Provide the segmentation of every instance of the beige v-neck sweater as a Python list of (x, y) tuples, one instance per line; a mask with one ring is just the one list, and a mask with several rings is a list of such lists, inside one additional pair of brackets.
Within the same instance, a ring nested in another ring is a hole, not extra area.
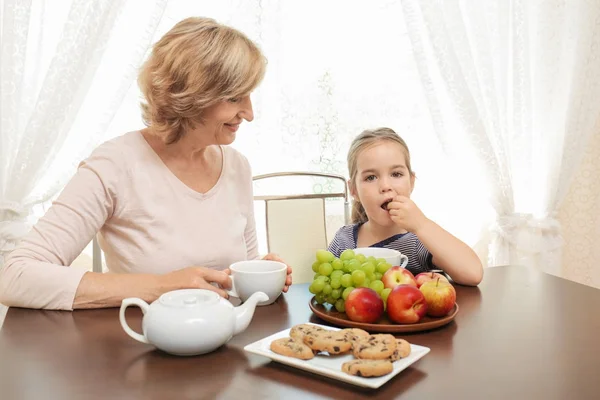
[(237, 261), (258, 258), (253, 206), (251, 169), (246, 158), (231, 147), (223, 146), (223, 166), (221, 175), (214, 187), (204, 194), (194, 191), (178, 179), (166, 166), (145, 140), (138, 130), (101, 144), (79, 167), (76, 174), (46, 214), (6, 259), (4, 268), (0, 273), (0, 302), (10, 306), (71, 310), (76, 290), (85, 270), (68, 267), (97, 233), (110, 271), (120, 273), (151, 273), (162, 274), (190, 266), (203, 266), (222, 270)]

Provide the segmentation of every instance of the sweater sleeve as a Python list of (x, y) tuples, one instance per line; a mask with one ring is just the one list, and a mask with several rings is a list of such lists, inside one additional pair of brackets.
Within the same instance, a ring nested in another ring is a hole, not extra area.
[(80, 281), (87, 271), (69, 266), (114, 212), (120, 176), (118, 149), (109, 142), (96, 149), (88, 159), (81, 163), (76, 173), (47, 212), (7, 257), (4, 268), (0, 272), (0, 302), (8, 306), (49, 309), (72, 310), (75, 294)]

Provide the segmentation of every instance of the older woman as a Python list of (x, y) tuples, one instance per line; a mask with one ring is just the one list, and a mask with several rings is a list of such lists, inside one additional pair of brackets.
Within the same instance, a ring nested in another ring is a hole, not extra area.
[[(0, 277), (0, 302), (10, 306), (53, 309), (93, 308), (118, 306), (125, 297), (138, 297), (151, 302), (167, 291), (184, 288), (200, 288), (213, 290), (226, 297), (225, 289), (231, 284), (226, 268), (235, 261), (258, 258), (253, 206), (251, 169), (245, 157), (230, 147), (242, 122), (254, 120), (250, 94), (262, 80), (266, 62), (259, 49), (242, 33), (206, 18), (188, 18), (175, 25), (154, 47), (138, 78), (138, 82), (145, 99), (142, 105), (143, 118), (147, 128), (120, 136), (101, 145), (80, 165), (76, 174), (46, 214), (8, 257)], [(95, 273), (68, 267), (97, 233), (110, 273)], [(291, 284), (290, 267), (286, 287)]]

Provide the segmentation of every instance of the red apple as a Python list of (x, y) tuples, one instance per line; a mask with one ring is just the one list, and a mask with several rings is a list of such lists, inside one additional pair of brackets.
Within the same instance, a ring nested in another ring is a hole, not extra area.
[(395, 287), (388, 296), (387, 301), (387, 312), (389, 319), (393, 322), (403, 324), (411, 324), (419, 322), (425, 315), (427, 311), (427, 304), (424, 296), (422, 292), (415, 286), (404, 284)]
[(365, 287), (360, 287), (351, 291), (345, 302), (345, 311), (349, 319), (356, 322), (373, 323), (380, 319), (384, 312), (384, 306), (383, 301), (379, 295), (372, 289)]
[(399, 266), (393, 266), (386, 271), (381, 280), (384, 284), (384, 287), (387, 288), (394, 289), (396, 286), (404, 284), (412, 286), (417, 287), (417, 283), (413, 274), (408, 270)]
[(456, 292), (454, 287), (449, 283), (440, 279), (433, 281), (425, 282), (419, 289), (424, 295), (427, 305), (427, 315), (434, 317), (441, 317), (447, 315), (454, 307), (456, 300)]
[(430, 281), (434, 281), (438, 279), (438, 278), (442, 281), (449, 282), (447, 278), (443, 275), (439, 273), (433, 272), (423, 272), (425, 273), (420, 273), (414, 277), (416, 281), (418, 287), (420, 288), (423, 283)]

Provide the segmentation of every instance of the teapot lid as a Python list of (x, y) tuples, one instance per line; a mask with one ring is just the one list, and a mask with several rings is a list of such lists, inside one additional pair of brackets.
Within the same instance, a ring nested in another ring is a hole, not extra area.
[(220, 298), (218, 294), (212, 291), (203, 289), (182, 289), (165, 293), (159, 297), (159, 302), (165, 306), (181, 308), (184, 307), (196, 307), (200, 305), (204, 306), (213, 304), (218, 302)]

